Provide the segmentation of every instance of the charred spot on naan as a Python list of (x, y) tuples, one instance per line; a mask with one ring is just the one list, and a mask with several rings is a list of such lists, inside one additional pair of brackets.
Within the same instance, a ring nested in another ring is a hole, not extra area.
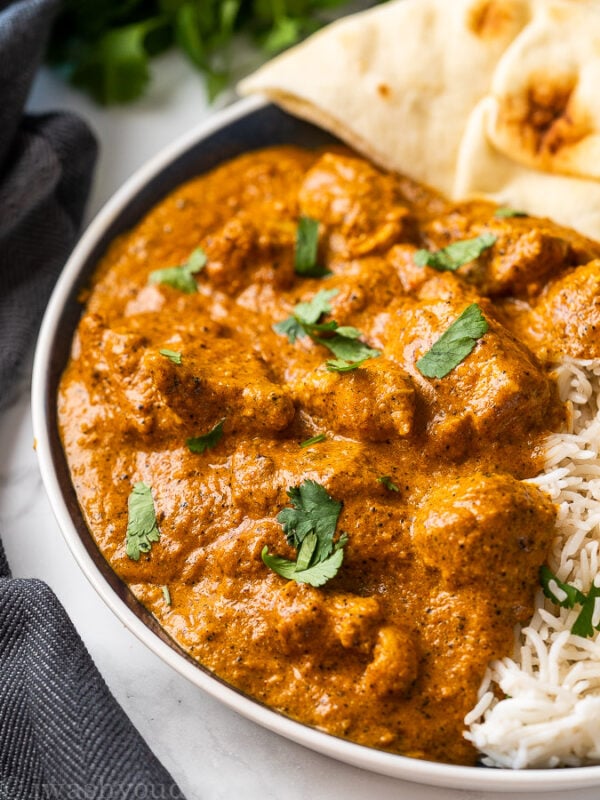
[(588, 114), (577, 104), (575, 94), (578, 79), (573, 75), (556, 76), (552, 78), (547, 75), (539, 74), (532, 76), (525, 92), (518, 96), (506, 98), (505, 103), (499, 107), (498, 123), (510, 129), (522, 148), (534, 158), (541, 159), (551, 167), (551, 159), (562, 150), (576, 144), (586, 138), (593, 130)]
[(478, 37), (484, 40), (503, 38), (508, 34), (516, 35), (519, 29), (525, 25), (528, 20), (528, 10), (521, 0), (478, 0), (467, 10), (467, 28)]

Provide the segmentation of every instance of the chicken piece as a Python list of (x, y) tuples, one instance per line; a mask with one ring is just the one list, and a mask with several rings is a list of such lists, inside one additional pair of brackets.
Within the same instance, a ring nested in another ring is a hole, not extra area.
[(148, 354), (147, 367), (165, 404), (179, 415), (188, 429), (195, 435), (208, 432), (219, 420), (224, 419), (224, 431), (229, 432), (238, 431), (266, 433), (280, 431), (287, 427), (294, 417), (295, 409), (287, 388), (271, 381), (265, 363), (252, 352), (232, 352), (231, 343), (225, 340), (214, 340), (206, 350), (199, 348), (185, 351), (180, 366), (155, 353)]
[(444, 586), (450, 590), (475, 584), (489, 584), (494, 593), (517, 597), (533, 593), (526, 588), (536, 586), (538, 572), (554, 535), (555, 507), (547, 496), (536, 487), (504, 474), (488, 475), (478, 473), (432, 488), (415, 514), (412, 530), (413, 542), (417, 555), (427, 567), (438, 570)]
[(328, 278), (328, 287), (337, 289), (339, 293), (330, 299), (331, 317), (337, 320), (348, 320), (348, 324), (363, 325), (361, 313), (367, 309), (367, 314), (373, 306), (387, 307), (400, 295), (404, 294), (403, 286), (395, 266), (383, 258), (368, 256), (363, 258), (346, 263), (342, 274)]
[[(477, 446), (477, 439), (488, 441), (501, 439), (505, 442), (524, 440), (535, 427), (552, 418), (561, 419), (561, 407), (553, 384), (543, 371), (532, 353), (498, 322), (489, 303), (475, 294), (473, 290), (462, 286), (456, 277), (446, 273), (427, 282), (422, 288), (416, 301), (407, 301), (397, 306), (397, 313), (387, 325), (384, 350), (390, 358), (395, 358), (411, 375), (420, 395), (429, 408), (428, 431), (449, 458), (460, 457), (465, 445)], [(419, 360), (471, 303), (478, 301), (490, 329), (475, 343), (474, 349), (443, 378), (425, 378), (416, 366)]]
[(89, 370), (93, 372), (98, 394), (120, 409), (118, 420), (123, 430), (143, 435), (162, 430), (180, 433), (184, 437), (205, 434), (220, 420), (225, 419), (224, 431), (263, 432), (280, 431), (290, 423), (296, 411), (286, 388), (272, 382), (263, 361), (252, 353), (234, 354), (226, 341), (217, 339), (206, 350), (199, 340), (189, 345), (189, 339), (177, 346), (183, 351), (182, 364), (176, 364), (160, 353), (160, 348), (173, 349), (173, 340), (153, 346), (143, 334), (106, 329), (100, 320), (91, 317), (80, 330)]
[(290, 386), (292, 396), (303, 409), (309, 413), (318, 424), (350, 437), (368, 441), (382, 441), (392, 436), (408, 436), (412, 430), (414, 413), (414, 391), (411, 377), (395, 363), (381, 356), (370, 360), (355, 370), (344, 373), (330, 372), (324, 367), (317, 368)]
[(407, 694), (417, 678), (419, 669), (419, 654), (414, 635), (403, 629), (396, 626), (384, 626), (379, 629), (372, 659), (366, 668), (361, 680), (360, 687), (363, 692), (374, 693), (379, 696), (391, 694)]
[(345, 155), (327, 153), (308, 171), (299, 191), (300, 213), (316, 219), (327, 228), (330, 234), (330, 246), (333, 251), (348, 257), (357, 257), (389, 247), (411, 226), (409, 211), (401, 194), (394, 176), (381, 173), (365, 162)]
[(491, 233), (498, 239), (491, 248), (484, 251), (478, 259), (460, 268), (458, 274), (466, 281), (476, 287), (484, 295), (499, 296), (511, 293), (522, 296), (532, 296), (538, 293), (546, 280), (572, 266), (585, 263), (594, 258), (600, 257), (600, 245), (573, 231), (561, 227), (548, 220), (519, 216), (500, 218), (494, 216), (497, 207), (489, 203), (481, 202), (470, 202), (455, 206), (448, 214), (437, 218), (424, 228), (425, 238), (432, 249), (444, 247), (452, 242), (476, 237), (484, 233)]
[(315, 653), (320, 660), (340, 648), (369, 659), (357, 686), (357, 690), (380, 695), (406, 693), (415, 681), (418, 673), (418, 652), (414, 636), (404, 629), (382, 623), (382, 613), (379, 601), (374, 597), (363, 597), (344, 593), (328, 595), (305, 585), (287, 582), (277, 594), (277, 601), (273, 606), (276, 616), (275, 625), (282, 650), (289, 655)]
[(249, 285), (266, 283), (281, 289), (289, 288), (295, 280), (294, 265), (294, 253), (297, 223), (283, 215), (274, 221), (258, 218), (259, 226), (247, 215), (241, 213), (230, 219), (218, 230), (207, 237), (204, 248), (208, 258), (204, 272), (211, 284), (230, 296), (235, 296)]
[(576, 358), (600, 358), (600, 260), (596, 260), (570, 271), (553, 282), (542, 296), (523, 327), (522, 334), (525, 339), (541, 342), (548, 358), (559, 358), (566, 355)]
[(346, 649), (353, 649), (363, 653), (369, 653), (373, 646), (381, 617), (381, 610), (379, 601), (374, 597), (361, 597), (350, 594), (336, 594), (331, 597), (327, 605), (327, 612), (331, 629), (336, 640)]

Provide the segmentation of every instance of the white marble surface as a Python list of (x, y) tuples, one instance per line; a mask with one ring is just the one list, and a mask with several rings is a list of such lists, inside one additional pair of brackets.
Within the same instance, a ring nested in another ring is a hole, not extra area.
[[(437, 789), (378, 776), (322, 757), (261, 728), (224, 707), (176, 674), (133, 637), (102, 603), (79, 570), (62, 539), (45, 495), (32, 446), (28, 376), (24, 377), (16, 403), (0, 416), (0, 528), (13, 573), (18, 576), (42, 578), (52, 587), (64, 605), (112, 691), (159, 758), (173, 774), (189, 800), (228, 800), (242, 796), (246, 800), (302, 800), (311, 796), (320, 800), (344, 800), (413, 798), (417, 800), (457, 800), (469, 798), (488, 800), (505, 796), (500, 794)], [(147, 158), (209, 113), (201, 79), (174, 55), (160, 60), (153, 89), (146, 99), (133, 106), (107, 111), (96, 107), (44, 71), (38, 79), (30, 105), (36, 110), (67, 108), (81, 113), (97, 132), (102, 149), (88, 215), (94, 214), (113, 191)], [(593, 790), (578, 791), (579, 800), (591, 800), (599, 795)], [(564, 793), (544, 793), (547, 798), (562, 797)], [(524, 798), (526, 794), (515, 791), (514, 796)]]

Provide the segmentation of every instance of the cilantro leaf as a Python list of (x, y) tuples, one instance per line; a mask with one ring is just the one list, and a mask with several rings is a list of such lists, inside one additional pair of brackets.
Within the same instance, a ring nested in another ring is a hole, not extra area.
[(463, 265), (472, 261), (481, 255), (484, 251), (488, 249), (497, 241), (497, 237), (490, 233), (485, 233), (477, 237), (470, 239), (455, 242), (442, 249), (433, 252), (425, 249), (418, 250), (414, 257), (414, 262), (419, 266), (429, 266), (439, 271), (454, 271)]
[(172, 350), (165, 348), (159, 350), (159, 353), (167, 358), (172, 362), (177, 365), (182, 365), (182, 357), (180, 352)]
[[(573, 608), (576, 603), (582, 604), (585, 603), (586, 597), (579, 589), (569, 584), (560, 581), (545, 564), (540, 569), (540, 581), (544, 595), (553, 602), (561, 607), (568, 608)], [(563, 593), (566, 597), (560, 597)]]
[[(360, 341), (352, 335), (351, 337), (343, 336), (339, 331), (344, 329), (340, 328), (332, 338), (318, 338), (319, 343), (328, 348), (337, 358), (347, 362), (358, 362), (362, 363), (366, 360), (380, 356), (380, 351), (372, 348)], [(359, 331), (356, 331), (357, 335), (361, 335)]]
[[(334, 320), (324, 323), (317, 322), (321, 316), (331, 312), (330, 299), (339, 293), (339, 289), (321, 290), (309, 301), (297, 304), (294, 308), (294, 315), (272, 326), (278, 334), (287, 336), (292, 345), (300, 335), (308, 335), (316, 342), (328, 348), (337, 359), (325, 362), (328, 370), (344, 372), (358, 368), (365, 361), (380, 355), (380, 351), (372, 348), (359, 340), (362, 335), (361, 331), (351, 326), (341, 326)], [(332, 337), (318, 335), (322, 333), (334, 333)]]
[(165, 268), (156, 270), (150, 273), (149, 279), (149, 283), (154, 284), (163, 284), (168, 285), (177, 290), (190, 294), (197, 292), (197, 285), (193, 276), (202, 270), (206, 264), (207, 260), (207, 256), (202, 248), (197, 247), (190, 255), (187, 261), (178, 266)]
[(331, 359), (326, 361), (326, 369), (331, 372), (347, 372), (355, 370), (364, 364), (371, 356), (357, 361), (350, 361), (342, 359)]
[(593, 619), (596, 603), (596, 599), (600, 597), (600, 588), (592, 585), (582, 605), (582, 608), (571, 629), (571, 633), (586, 638), (592, 636), (594, 632)]
[(306, 480), (298, 487), (290, 487), (288, 492), (293, 508), (285, 508), (277, 515), (277, 520), (282, 526), (288, 543), (298, 549), (307, 533), (313, 531), (317, 534), (319, 541), (319, 551), (321, 558), (329, 555), (333, 546), (333, 537), (342, 505), (330, 497), (324, 487), (312, 480)]
[(298, 338), (306, 334), (303, 326), (296, 318), (292, 316), (273, 325), (273, 330), (278, 334), (287, 336), (290, 343), (294, 344)]
[(297, 304), (294, 308), (294, 317), (298, 320), (301, 325), (308, 326), (315, 325), (323, 314), (327, 314), (331, 312), (331, 306), (329, 301), (339, 293), (338, 289), (327, 290), (323, 289), (316, 293), (310, 301)]
[(159, 542), (160, 534), (157, 524), (151, 488), (143, 482), (138, 482), (134, 486), (128, 500), (128, 520), (126, 534), (126, 552), (129, 558), (135, 561), (139, 560), (141, 554), (150, 552), (153, 542)]
[(487, 331), (489, 327), (478, 304), (474, 303), (467, 307), (432, 346), (417, 362), (416, 366), (423, 375), (430, 378), (443, 378), (464, 360), (473, 350), (477, 342)]
[(399, 487), (392, 481), (391, 476), (387, 475), (383, 475), (377, 478), (378, 482), (382, 484), (385, 488), (391, 491), (399, 492)]
[(312, 480), (306, 480), (298, 487), (290, 487), (287, 492), (293, 507), (284, 509), (277, 515), (277, 520), (282, 526), (288, 543), (298, 551), (297, 560), (293, 561), (268, 553), (268, 547), (264, 546), (261, 556), (265, 564), (280, 576), (317, 586), (321, 586), (336, 574), (343, 561), (343, 548), (347, 542), (347, 536), (343, 534), (335, 545), (333, 539), (342, 504), (329, 496), (324, 487)]
[[(318, 291), (310, 301), (297, 304), (294, 308), (294, 315), (272, 326), (274, 331), (282, 335), (286, 335), (293, 345), (298, 337), (308, 334), (308, 329), (314, 329), (319, 318), (331, 311), (330, 300), (339, 293), (338, 289)], [(327, 324), (327, 329), (332, 330), (338, 327), (336, 322), (333, 328), (331, 324)]]
[(529, 216), (526, 211), (514, 209), (509, 207), (498, 207), (494, 213), (494, 217), (499, 218), (521, 217), (525, 217)]
[(295, 259), (294, 265), (296, 274), (307, 277), (322, 277), (331, 273), (327, 269), (317, 264), (318, 246), (319, 224), (318, 220), (305, 216), (299, 218), (296, 236)]
[(289, 47), (300, 40), (301, 36), (301, 32), (300, 21), (286, 16), (282, 16), (276, 21), (274, 26), (267, 36), (263, 39), (263, 47), (266, 52), (273, 55)]
[(299, 447), (303, 448), (308, 447), (326, 440), (326, 435), (323, 433), (314, 436), (300, 443)]
[(600, 625), (593, 626), (594, 615), (596, 608), (596, 600), (600, 599), (600, 588), (593, 583), (587, 595), (574, 586), (560, 581), (548, 567), (544, 565), (540, 569), (540, 582), (545, 596), (558, 606), (566, 608), (574, 608), (576, 604), (581, 605), (581, 609), (571, 629), (572, 634), (585, 638), (593, 636), (595, 628), (600, 630)]
[(223, 436), (223, 425), (226, 419), (222, 419), (207, 433), (199, 436), (186, 439), (186, 444), (192, 453), (201, 454), (205, 452), (208, 449), (215, 447)]
[(267, 546), (262, 549), (261, 557), (264, 563), (273, 571), (285, 578), (292, 579), (300, 583), (306, 583), (318, 588), (336, 575), (343, 561), (344, 552), (342, 547), (337, 548), (331, 556), (303, 570), (297, 570), (297, 562), (290, 561), (281, 557), (269, 554)]
[(170, 37), (163, 18), (159, 16), (144, 21), (112, 28), (106, 31), (94, 42), (81, 51), (75, 65), (70, 74), (71, 81), (76, 87), (87, 89), (97, 102), (104, 104), (129, 102), (142, 94), (149, 80), (149, 58), (152, 47), (150, 37)]

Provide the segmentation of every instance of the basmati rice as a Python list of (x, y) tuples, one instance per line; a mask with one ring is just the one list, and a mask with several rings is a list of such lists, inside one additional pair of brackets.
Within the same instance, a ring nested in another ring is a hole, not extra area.
[[(514, 657), (491, 662), (479, 692), (479, 701), (465, 719), (466, 736), (483, 755), (485, 765), (517, 769), (575, 766), (600, 762), (600, 632), (587, 639), (571, 634), (571, 628), (581, 608), (560, 608), (545, 597), (540, 589), (536, 598), (537, 608), (529, 625), (519, 631)], [(572, 584), (584, 592), (600, 583), (600, 361), (565, 359), (557, 369), (556, 377), (561, 398), (567, 403), (569, 420), (566, 432), (550, 436), (546, 447), (546, 471), (531, 482), (544, 489), (558, 506), (557, 533), (548, 557), (548, 564), (559, 580)], [(600, 603), (596, 602), (592, 621), (595, 626), (600, 620)]]

